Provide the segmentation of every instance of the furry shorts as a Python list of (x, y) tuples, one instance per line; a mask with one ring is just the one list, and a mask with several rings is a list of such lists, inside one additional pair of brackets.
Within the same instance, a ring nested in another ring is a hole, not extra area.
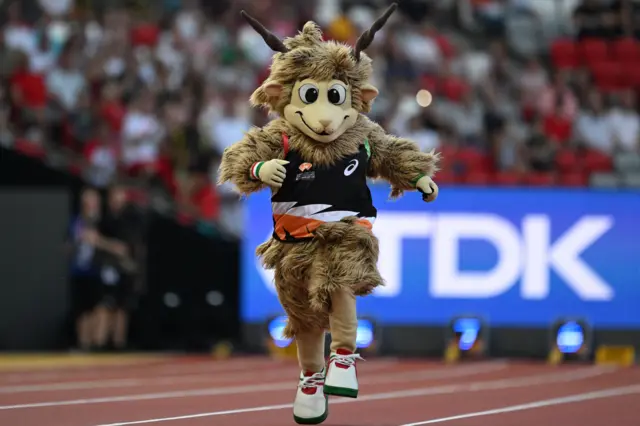
[(378, 240), (369, 229), (356, 223), (357, 217), (348, 217), (339, 222), (325, 223), (318, 228), (312, 240), (296, 243), (284, 243), (272, 238), (258, 247), (256, 251), (266, 269), (275, 269), (275, 284), (280, 301), (289, 318), (288, 324), (283, 334), (288, 337), (294, 337), (297, 333), (309, 330), (328, 329), (331, 309), (331, 295), (334, 291), (344, 289), (358, 296), (368, 295), (376, 286), (384, 284), (377, 268), (377, 263), (379, 252)]

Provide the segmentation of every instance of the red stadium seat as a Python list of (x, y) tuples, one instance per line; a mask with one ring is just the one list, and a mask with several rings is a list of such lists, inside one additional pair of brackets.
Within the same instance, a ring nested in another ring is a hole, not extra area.
[(610, 61), (605, 61), (591, 64), (591, 69), (596, 86), (602, 91), (609, 92), (618, 90), (623, 87), (621, 76), (622, 76), (622, 68), (619, 63)]
[(522, 176), (520, 173), (511, 171), (503, 171), (501, 172), (497, 172), (494, 176), (493, 180), (495, 184), (503, 186), (516, 186), (522, 184)]
[(482, 186), (491, 184), (493, 182), (493, 178), (492, 174), (487, 172), (481, 171), (473, 171), (463, 175), (462, 179), (464, 184), (473, 185), (480, 185)]
[(551, 186), (555, 185), (556, 181), (555, 175), (552, 173), (547, 173), (540, 172), (536, 173), (531, 173), (526, 175), (524, 180), (526, 185), (535, 186)]
[(583, 160), (586, 171), (591, 172), (608, 172), (613, 170), (613, 162), (611, 158), (606, 154), (596, 150), (587, 150), (584, 155)]
[(556, 153), (555, 160), (556, 168), (563, 173), (581, 170), (581, 164), (577, 155), (574, 150), (568, 149), (562, 149)]
[(459, 180), (455, 174), (449, 171), (443, 170), (439, 170), (441, 171), (436, 172), (434, 179), (438, 185), (445, 184), (449, 184), (458, 183)]
[(637, 62), (640, 58), (640, 47), (638, 43), (635, 39), (631, 38), (624, 38), (612, 42), (611, 47), (612, 55), (614, 59), (622, 63), (630, 63)]
[(588, 174), (575, 171), (577, 172), (572, 172), (564, 173), (559, 176), (558, 184), (562, 186), (569, 187), (583, 187), (588, 185)]
[(632, 63), (625, 64), (622, 69), (622, 73), (621, 78), (626, 86), (633, 88), (640, 88), (640, 60)]
[(581, 63), (586, 65), (609, 60), (609, 50), (606, 41), (599, 39), (585, 39), (579, 42), (578, 47)]
[(579, 64), (579, 60), (577, 47), (574, 41), (569, 39), (560, 39), (553, 42), (550, 48), (550, 54), (552, 62), (555, 68), (563, 69), (568, 68), (576, 68)]
[(478, 172), (488, 172), (491, 168), (490, 159), (484, 154), (472, 148), (465, 148), (460, 150), (457, 154), (456, 159), (459, 165), (461, 165), (467, 173)]

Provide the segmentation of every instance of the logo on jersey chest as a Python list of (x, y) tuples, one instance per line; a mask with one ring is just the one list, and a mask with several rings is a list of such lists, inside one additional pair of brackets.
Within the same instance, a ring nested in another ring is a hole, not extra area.
[(358, 168), (359, 162), (357, 159), (354, 159), (350, 160), (347, 166), (344, 170), (344, 175), (346, 176), (350, 176)]
[(313, 165), (310, 163), (307, 162), (300, 164), (299, 169), (301, 173), (296, 174), (296, 181), (300, 181), (303, 180), (307, 181), (314, 180), (315, 178), (315, 173), (312, 169)]

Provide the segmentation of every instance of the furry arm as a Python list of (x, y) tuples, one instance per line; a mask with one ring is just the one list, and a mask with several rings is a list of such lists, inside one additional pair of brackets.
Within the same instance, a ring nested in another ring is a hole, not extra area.
[(239, 193), (246, 195), (263, 189), (266, 185), (252, 175), (252, 171), (257, 163), (264, 162), (274, 159), (283, 158), (284, 151), (280, 134), (267, 126), (263, 128), (251, 128), (241, 140), (226, 148), (223, 154), (219, 170), (218, 184), (229, 182), (235, 185)]
[(369, 140), (372, 152), (369, 176), (375, 178), (381, 178), (388, 181), (392, 187), (391, 198), (397, 198), (406, 190), (412, 190), (416, 188), (417, 181), (424, 176), (432, 177), (438, 169), (438, 163), (441, 155), (432, 151), (427, 153), (420, 151), (417, 145), (411, 140), (387, 134), (379, 125), (375, 124), (373, 129), (369, 135)]

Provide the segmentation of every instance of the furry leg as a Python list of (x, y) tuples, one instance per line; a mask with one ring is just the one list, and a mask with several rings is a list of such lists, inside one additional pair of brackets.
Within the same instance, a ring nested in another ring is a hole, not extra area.
[(335, 352), (340, 349), (345, 350), (351, 353), (355, 352), (356, 346), (357, 319), (356, 306), (356, 299), (354, 294), (348, 290), (340, 289), (332, 293), (331, 300), (332, 311), (330, 315), (331, 351)]
[(301, 332), (296, 335), (296, 339), (298, 360), (301, 370), (314, 373), (323, 371), (325, 362), (324, 357), (325, 331), (321, 329), (305, 332)]
[(355, 295), (351, 291), (344, 289), (333, 291), (331, 298), (332, 311), (330, 315), (330, 325), (332, 338), (331, 353), (324, 390), (326, 394), (347, 397), (356, 398), (358, 394), (358, 383), (356, 369), (356, 360), (362, 359), (359, 355), (354, 353), (356, 348), (357, 319)]

